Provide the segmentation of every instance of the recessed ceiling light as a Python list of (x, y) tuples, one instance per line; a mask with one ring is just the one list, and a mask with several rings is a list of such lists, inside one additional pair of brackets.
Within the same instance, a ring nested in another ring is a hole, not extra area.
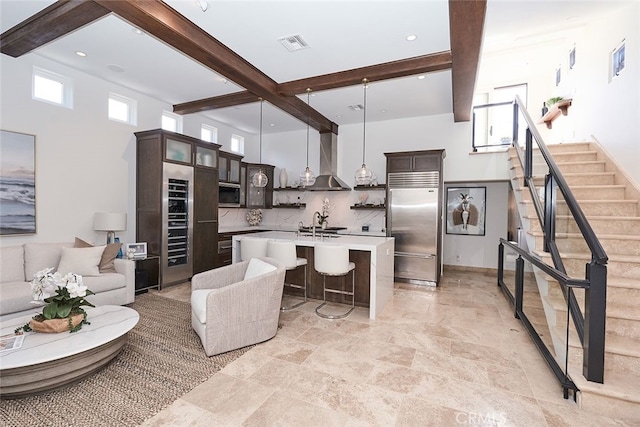
[(114, 72), (123, 72), (125, 71), (124, 68), (121, 67), (117, 65), (113, 64), (110, 64), (106, 66), (106, 68)]
[(419, 75), (417, 78), (420, 80), (422, 80), (426, 78), (426, 76), (424, 75)]
[(417, 39), (417, 36), (413, 34), (409, 34), (411, 35), (406, 36), (406, 40), (409, 41), (413, 41)]
[(75, 54), (78, 56), (82, 57), (86, 57), (88, 55), (84, 52), (80, 51), (75, 51)]
[(138, 28), (134, 27), (133, 26), (132, 30), (135, 34), (142, 35), (144, 34), (143, 31)]
[(381, 109), (380, 111), (381, 113), (385, 113), (388, 111), (385, 109)]
[(270, 123), (269, 127), (270, 126), (271, 127), (275, 127), (276, 126), (275, 123)]

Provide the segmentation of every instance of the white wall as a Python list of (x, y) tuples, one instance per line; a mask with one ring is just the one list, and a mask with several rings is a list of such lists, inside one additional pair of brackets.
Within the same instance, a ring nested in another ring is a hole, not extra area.
[[(629, 2), (629, 6), (619, 11), (604, 15), (587, 26), (560, 34), (549, 35), (550, 40), (542, 44), (523, 46), (483, 54), (476, 92), (487, 92), (496, 87), (528, 82), (529, 94), (528, 110), (534, 119), (539, 118), (542, 102), (552, 97), (559, 96), (574, 99), (568, 115), (560, 117), (554, 122), (551, 131), (541, 124), (537, 127), (547, 144), (591, 140), (592, 134), (636, 182), (640, 182), (640, 129), (640, 2)], [(624, 38), (626, 42), (626, 68), (620, 76), (609, 81), (610, 54)], [(576, 65), (570, 71), (568, 65), (568, 53), (575, 46), (576, 52)], [(555, 87), (555, 69), (561, 68), (561, 84)]]
[[(0, 247), (32, 242), (73, 241), (75, 236), (96, 242), (104, 242), (106, 233), (93, 231), (93, 214), (99, 211), (126, 212), (128, 216), (127, 230), (117, 233), (122, 242), (135, 242), (135, 131), (160, 128), (162, 110), (171, 111), (172, 106), (31, 54), (16, 59), (0, 54), (1, 81), (0, 129), (36, 135), (36, 196), (37, 234), (29, 236), (0, 236)], [(71, 77), (74, 90), (74, 109), (67, 109), (31, 99), (31, 78), (33, 65)], [(131, 126), (107, 120), (107, 99), (110, 91), (138, 100), (138, 126)], [(244, 136), (249, 146), (256, 141), (255, 135), (247, 134), (197, 115), (184, 117), (184, 133), (199, 138), (201, 122), (218, 127), (219, 141), (229, 141), (232, 133)]]
[(445, 189), (450, 186), (486, 186), (486, 211), (485, 236), (480, 236), (445, 234), (443, 242), (443, 265), (468, 266), (486, 268), (497, 268), (498, 258), (498, 248), (499, 238), (507, 238), (508, 214), (508, 200), (509, 182), (493, 182), (485, 183), (469, 182), (465, 183), (458, 182), (454, 184), (446, 183)]

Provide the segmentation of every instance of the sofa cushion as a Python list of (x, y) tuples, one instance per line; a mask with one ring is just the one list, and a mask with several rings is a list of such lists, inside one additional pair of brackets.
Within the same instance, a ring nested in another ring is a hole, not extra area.
[(273, 265), (263, 261), (257, 258), (251, 258), (244, 276), (244, 281), (276, 270), (278, 269)]
[(214, 290), (208, 289), (194, 290), (191, 295), (191, 305), (192, 311), (200, 322), (201, 323), (206, 325), (206, 307), (207, 295)]
[(30, 282), (38, 271), (51, 267), (56, 268), (59, 263), (63, 247), (72, 247), (74, 243), (24, 243), (25, 277), (26, 281)]
[(90, 290), (96, 294), (126, 287), (126, 279), (125, 275), (117, 273), (105, 273), (98, 276), (83, 276), (83, 284)]
[[(116, 272), (114, 265), (114, 261), (117, 256), (122, 244), (120, 243), (110, 243), (112, 244), (107, 244), (103, 253), (100, 261), (99, 268), (100, 273), (105, 273), (109, 272), (114, 273)], [(95, 246), (81, 239), (76, 237), (74, 247), (79, 248), (93, 247)]]
[(82, 248), (62, 248), (62, 252), (60, 261), (57, 270), (60, 274), (64, 275), (68, 273), (73, 273), (85, 276), (96, 276), (100, 274), (98, 266), (105, 248), (105, 246), (96, 246), (98, 247)]
[(31, 302), (32, 300), (31, 286), (28, 282), (20, 281), (14, 282), (4, 282), (1, 284), (0, 315), (4, 315), (38, 308), (39, 306)]
[(4, 282), (25, 281), (24, 270), (24, 250), (22, 246), (11, 246), (9, 247), (4, 247), (0, 248), (0, 282)]

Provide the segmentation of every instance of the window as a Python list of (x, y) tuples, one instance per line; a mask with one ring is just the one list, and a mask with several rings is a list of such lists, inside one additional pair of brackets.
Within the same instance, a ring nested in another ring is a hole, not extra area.
[(620, 75), (620, 73), (624, 70), (625, 66), (625, 42), (624, 39), (612, 53), (611, 60), (612, 65), (611, 70), (611, 79), (612, 79)]
[(203, 124), (202, 123), (201, 130), (201, 139), (208, 142), (217, 143), (217, 128), (209, 125)]
[(33, 68), (32, 93), (32, 98), (38, 100), (69, 108), (73, 108), (72, 97), (72, 86), (71, 79), (67, 77), (36, 67)]
[(244, 154), (244, 137), (233, 134), (232, 133), (231, 142), (231, 151), (241, 154)]
[[(512, 102), (517, 94), (526, 107), (527, 104), (527, 84), (519, 84), (515, 85), (495, 88), (490, 93), (478, 94), (474, 97), (473, 122), (473, 148), (476, 152), (478, 147), (483, 147), (484, 150), (489, 147), (495, 147), (499, 149), (512, 143), (513, 131), (513, 106)], [(518, 139), (522, 143), (524, 127), (520, 125)]]
[(110, 93), (108, 101), (108, 115), (109, 119), (133, 125), (136, 125), (137, 119), (137, 102), (133, 100), (115, 93)]
[(162, 129), (179, 133), (182, 132), (182, 117), (176, 114), (167, 111), (163, 111), (162, 118), (162, 123), (161, 125)]

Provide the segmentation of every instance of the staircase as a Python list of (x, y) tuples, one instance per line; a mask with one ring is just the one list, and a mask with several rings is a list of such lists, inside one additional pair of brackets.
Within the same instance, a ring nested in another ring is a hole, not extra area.
[[(582, 349), (571, 322), (569, 344), (569, 375), (579, 389), (579, 405), (586, 411), (606, 414), (634, 425), (640, 424), (640, 189), (620, 171), (604, 150), (595, 142), (548, 145), (555, 160), (608, 256), (605, 374), (604, 384), (589, 382), (582, 376)], [(557, 201), (556, 242), (569, 277), (584, 278), (586, 265), (590, 260), (590, 253), (560, 194)], [(567, 306), (558, 283), (543, 273), (537, 272), (536, 278), (548, 324), (556, 360), (565, 360)], [(549, 265), (553, 265), (550, 256), (543, 251), (543, 235), (528, 188), (523, 187), (523, 172), (513, 147), (510, 156), (511, 181), (529, 249)], [(544, 188), (544, 169), (534, 161), (534, 172), (540, 172), (536, 187)], [(576, 290), (576, 297), (584, 313), (584, 291)]]

